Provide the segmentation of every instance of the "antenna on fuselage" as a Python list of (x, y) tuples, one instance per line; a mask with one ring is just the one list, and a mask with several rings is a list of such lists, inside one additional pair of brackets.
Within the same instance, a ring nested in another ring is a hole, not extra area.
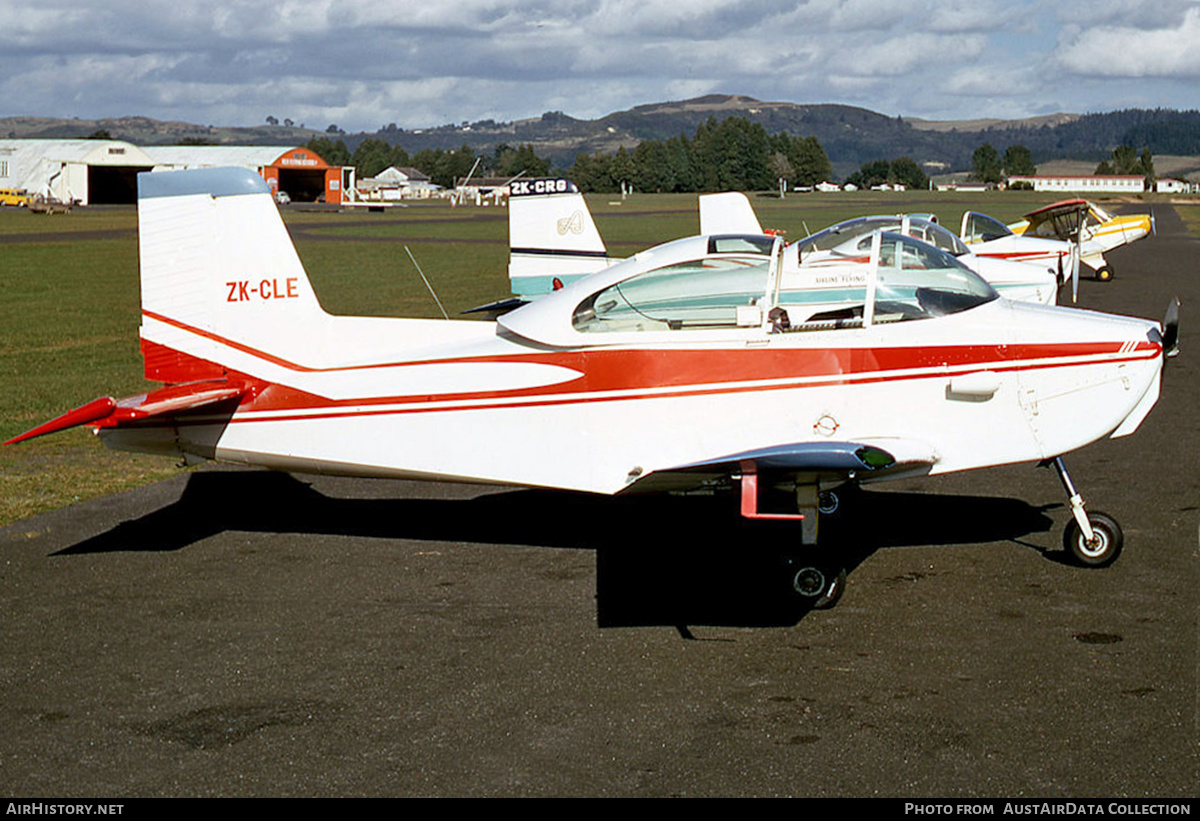
[(446, 320), (449, 320), (448, 315), (432, 286), (415, 259), (408, 246), (404, 246), (406, 252), (412, 261), (415, 267), (443, 315)]

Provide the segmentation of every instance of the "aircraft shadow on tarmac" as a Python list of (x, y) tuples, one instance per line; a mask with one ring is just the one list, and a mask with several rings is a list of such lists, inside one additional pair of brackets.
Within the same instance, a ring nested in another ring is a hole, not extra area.
[[(599, 626), (696, 625), (758, 626), (795, 624), (807, 610), (790, 588), (782, 554), (800, 548), (793, 523), (749, 522), (739, 517), (736, 497), (660, 496), (612, 497), (544, 490), (508, 490), (455, 499), (352, 499), (329, 497), (289, 474), (265, 471), (212, 471), (193, 474), (177, 502), (54, 553), (59, 556), (116, 552), (178, 551), (222, 532), (294, 533), (592, 550), (596, 553)], [(831, 549), (851, 574), (869, 555), (882, 548), (1018, 541), (1029, 534), (1049, 531), (1054, 522), (1041, 509), (1016, 499), (867, 490), (848, 493), (838, 514), (821, 519), (822, 550)]]

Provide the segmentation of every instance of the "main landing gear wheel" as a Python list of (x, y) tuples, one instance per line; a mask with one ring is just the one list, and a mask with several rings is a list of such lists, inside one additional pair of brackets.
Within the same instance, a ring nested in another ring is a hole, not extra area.
[(836, 491), (821, 491), (818, 497), (818, 510), (821, 515), (832, 515), (836, 513), (840, 506), (840, 499)]
[(1105, 266), (1095, 271), (1095, 276), (1096, 280), (1102, 282), (1112, 281), (1114, 274), (1110, 266)]
[(1085, 539), (1078, 523), (1073, 519), (1068, 523), (1064, 536), (1064, 545), (1076, 563), (1088, 567), (1096, 568), (1105, 567), (1113, 563), (1119, 556), (1123, 546), (1123, 534), (1119, 525), (1112, 517), (1100, 512), (1088, 512), (1087, 517), (1093, 531), (1093, 538), (1090, 542)]
[(847, 574), (845, 568), (832, 568), (825, 566), (810, 565), (801, 567), (794, 572), (791, 582), (793, 591), (813, 609), (830, 609), (838, 603), (845, 589)]

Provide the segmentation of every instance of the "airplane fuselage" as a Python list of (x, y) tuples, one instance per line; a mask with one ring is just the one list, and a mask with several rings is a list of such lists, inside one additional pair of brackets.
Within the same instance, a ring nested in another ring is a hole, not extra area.
[[(253, 385), (252, 396), (230, 412), (199, 411), (193, 416), (100, 431), (109, 446), (314, 472), (518, 484), (617, 493), (652, 473), (718, 454), (742, 452), (780, 442), (840, 440), (920, 443), (928, 448), (933, 474), (1061, 455), (1106, 435), (1131, 433), (1156, 399), (1162, 356), (1155, 323), (996, 300), (950, 317), (866, 328), (769, 334), (760, 327), (642, 334), (636, 343), (559, 349), (532, 343), (491, 323), (330, 317), (320, 339), (372, 339), (369, 355), (346, 342), (339, 360), (289, 361), (149, 317), (142, 334), (152, 348), (157, 338), (188, 357), (226, 362), (229, 380)], [(414, 354), (412, 338), (442, 338)]]

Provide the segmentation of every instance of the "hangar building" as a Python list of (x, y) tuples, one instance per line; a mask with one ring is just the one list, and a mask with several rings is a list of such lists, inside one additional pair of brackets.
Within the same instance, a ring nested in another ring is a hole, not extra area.
[(130, 204), (136, 202), (136, 176), (139, 172), (222, 166), (248, 167), (261, 174), (274, 191), (286, 191), (294, 201), (342, 203), (344, 192), (354, 189), (354, 168), (331, 166), (308, 148), (289, 146), (137, 146), (120, 140), (9, 140), (0, 140), (0, 188), (14, 188), (49, 195), (62, 201), (83, 204)]
[(154, 162), (142, 149), (124, 141), (102, 140), (0, 140), (0, 187), (22, 189), (35, 193), (47, 194), (61, 201), (87, 204), (130, 203), (136, 200), (136, 173), (153, 170)]
[(316, 153), (304, 147), (282, 146), (151, 146), (143, 149), (155, 162), (154, 170), (174, 170), (190, 168), (232, 166), (254, 169), (266, 180), (273, 192), (283, 191), (288, 193), (292, 201), (342, 203), (346, 192), (354, 190), (355, 179), (353, 167), (330, 166)]

